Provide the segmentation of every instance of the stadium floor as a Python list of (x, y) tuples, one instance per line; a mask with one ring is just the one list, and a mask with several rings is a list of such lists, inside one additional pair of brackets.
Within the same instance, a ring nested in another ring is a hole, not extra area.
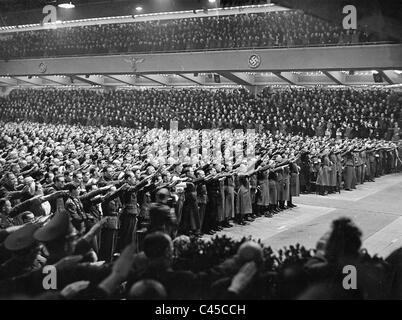
[(356, 191), (343, 191), (339, 194), (333, 194), (326, 196), (311, 194), (294, 198), (294, 202), (298, 207), (286, 210), (270, 218), (260, 217), (248, 225), (244, 226), (236, 225), (232, 228), (221, 231), (216, 235), (226, 235), (236, 239), (251, 235), (255, 239), (261, 239), (263, 243), (270, 246), (275, 250), (298, 242), (308, 248), (314, 248), (317, 241), (330, 227), (331, 221), (342, 216), (350, 217), (363, 232), (363, 247), (367, 249), (369, 253), (385, 257), (395, 249), (402, 246), (402, 172), (377, 178), (375, 182), (367, 182), (362, 185), (358, 185)]

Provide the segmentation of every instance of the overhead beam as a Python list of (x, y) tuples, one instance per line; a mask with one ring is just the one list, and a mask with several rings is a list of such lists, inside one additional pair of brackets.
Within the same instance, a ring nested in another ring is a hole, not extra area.
[(104, 85), (104, 81), (102, 77), (98, 76), (91, 75), (87, 76), (77, 75), (73, 75), (72, 77), (78, 80), (89, 84), (95, 86), (102, 86)]
[(323, 72), (329, 79), (333, 81), (337, 84), (341, 85), (345, 85), (346, 79), (345, 74), (339, 71), (323, 71)]
[(288, 83), (293, 85), (297, 85), (299, 84), (298, 77), (297, 75), (290, 72), (273, 72), (277, 77), (283, 80)]
[[(393, 70), (402, 68), (402, 44), (381, 44), (377, 45), (336, 46), (320, 47), (292, 48), (258, 49), (257, 53), (262, 61), (258, 68), (252, 69), (248, 63), (251, 56), (256, 54), (256, 50), (234, 50), (145, 54), (140, 54), (135, 57), (145, 59), (137, 67), (136, 72), (143, 74), (166, 74), (179, 72), (187, 74), (196, 72), (200, 73), (221, 72), (266, 72), (324, 70), (336, 71), (341, 70)], [(47, 58), (40, 59), (47, 68), (45, 74), (40, 74), (38, 59), (11, 59), (7, 61), (0, 60), (0, 75), (44, 75), (65, 74), (67, 69), (69, 74), (124, 74), (132, 72), (131, 64), (126, 61), (133, 56), (127, 55), (106, 55), (102, 56), (90, 56)]]
[(18, 81), (14, 78), (8, 77), (0, 77), (0, 83), (2, 83), (8, 85), (14, 86), (18, 85)]
[(159, 84), (162, 85), (169, 85), (168, 81), (167, 81), (166, 77), (164, 77), (160, 75), (152, 75), (148, 74), (146, 75), (140, 74), (140, 76), (144, 78)]
[(200, 85), (205, 85), (205, 78), (206, 77), (198, 75), (196, 78), (193, 74), (178, 74), (178, 75), (187, 80), (197, 84)]
[(14, 77), (17, 81), (17, 83), (24, 82), (33, 85), (42, 86), (43, 84), (43, 83), (42, 79), (36, 76), (32, 77), (30, 76), (24, 77), (18, 76), (20, 77)]
[(237, 84), (246, 86), (250, 86), (254, 85), (254, 82), (249, 75), (245, 74), (230, 72), (219, 72), (220, 75)]
[(402, 77), (394, 72), (395, 71), (387, 70), (377, 70), (378, 73), (390, 84), (397, 84), (402, 82)]
[(130, 85), (134, 85), (136, 84), (135, 77), (133, 77), (125, 75), (104, 75), (107, 77), (111, 79), (119, 82), (125, 84)]
[(71, 79), (70, 77), (58, 76), (40, 76), (41, 79), (45, 80), (61, 85), (70, 85), (71, 83)]

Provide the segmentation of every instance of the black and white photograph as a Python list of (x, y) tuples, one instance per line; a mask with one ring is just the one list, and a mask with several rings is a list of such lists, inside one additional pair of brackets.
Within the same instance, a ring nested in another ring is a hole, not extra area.
[(0, 300), (42, 300), (86, 304), (96, 301), (124, 304), (147, 313), (146, 319), (220, 319), (224, 317), (250, 319), (278, 301), (309, 300), (402, 300), (402, 2), (393, 0), (0, 0)]

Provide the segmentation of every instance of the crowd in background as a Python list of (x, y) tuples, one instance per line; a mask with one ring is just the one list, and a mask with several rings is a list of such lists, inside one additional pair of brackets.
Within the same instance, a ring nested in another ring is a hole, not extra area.
[[(34, 297), (58, 299), (155, 298), (182, 299), (219, 298), (302, 298), (319, 298), (326, 291), (325, 298), (400, 298), (400, 249), (384, 261), (361, 251), (361, 233), (347, 218), (334, 221), (332, 231), (319, 240), (316, 253), (297, 246), (276, 254), (253, 242), (235, 243), (217, 238), (209, 245), (199, 238), (203, 233), (212, 235), (235, 224), (246, 225), (258, 218), (268, 218), (295, 207), (291, 199), (303, 192), (316, 191), (322, 195), (353, 189), (384, 174), (396, 172), (400, 166), (397, 145), (388, 141), (372, 139), (338, 139), (327, 137), (309, 137), (264, 133), (255, 136), (255, 153), (247, 158), (244, 143), (240, 143), (240, 162), (235, 149), (229, 154), (222, 150), (204, 152), (185, 147), (183, 157), (176, 159), (169, 149), (161, 149), (161, 143), (167, 140), (170, 133), (164, 129), (138, 130), (122, 127), (73, 126), (64, 124), (43, 124), (27, 122), (2, 122), (0, 168), (1, 259), (0, 270), (0, 295), (5, 298), (20, 297)], [(342, 266), (346, 263), (359, 267), (359, 290), (351, 292), (341, 289)], [(202, 137), (201, 150), (208, 140), (213, 147), (215, 139), (223, 133), (219, 130), (205, 132), (190, 129), (177, 132), (174, 137), (180, 144), (198, 134)], [(51, 265), (57, 270), (57, 288), (50, 291), (43, 287), (43, 267)], [(236, 141), (235, 136), (221, 142), (221, 146)]]
[[(310, 250), (297, 244), (276, 252), (267, 246), (250, 238), (237, 241), (218, 235), (221, 231), (237, 225), (244, 226), (282, 213), (297, 214), (293, 200), (301, 194), (314, 192), (322, 196), (355, 190), (359, 185), (372, 182), (383, 175), (398, 172), (402, 169), (400, 130), (402, 119), (399, 96), (390, 89), (322, 88), (287, 87), (278, 89), (266, 88), (256, 95), (244, 89), (216, 90), (188, 89), (146, 90), (18, 89), (0, 99), (0, 299), (207, 299), (402, 299), (402, 247), (383, 258), (372, 256), (362, 247), (362, 231), (348, 218), (337, 218)], [(9, 33), (0, 35), (0, 59), (69, 55), (172, 51), (365, 43), (382, 40), (362, 29), (348, 30), (295, 10), (277, 12), (98, 25)], [(344, 267), (351, 265), (357, 268), (357, 290), (344, 290)], [(44, 278), (49, 270), (55, 270), (57, 279)], [(172, 130), (172, 121), (177, 121), (179, 130)]]
[[(361, 232), (348, 218), (335, 219), (330, 230), (319, 239), (314, 250), (295, 245), (275, 253), (270, 248), (246, 239), (238, 242), (222, 237), (208, 238), (236, 224), (244, 226), (260, 219), (269, 219), (283, 212), (297, 214), (293, 199), (303, 193), (315, 192), (322, 196), (355, 190), (361, 184), (374, 182), (377, 177), (401, 170), (400, 126), (401, 117), (398, 96), (388, 89), (288, 88), (279, 90), (265, 89), (256, 97), (245, 90), (146, 90), (112, 91), (39, 89), (15, 90), (0, 101), (0, 298), (81, 299), (391, 299), (401, 299), (402, 257), (400, 248), (384, 259), (370, 255), (362, 249)], [(358, 271), (358, 290), (344, 290), (342, 285), (344, 265), (354, 265)], [(44, 288), (44, 266), (57, 271), (57, 287)], [(171, 120), (177, 120), (182, 130), (167, 130)]]
[(142, 22), (83, 26), (31, 31), (23, 31), (5, 34), (0, 37), (0, 55), (3, 59), (33, 57), (68, 55), (125, 53), (130, 52), (161, 52), (191, 50), (251, 48), (264, 47), (282, 47), (336, 44), (348, 45), (383, 40), (365, 30), (364, 25), (356, 30), (346, 30), (340, 25), (335, 25), (297, 10), (275, 12), (216, 16), (201, 18), (191, 18), (171, 20), (158, 20)]
[(354, 138), (354, 137), (399, 140), (402, 117), (399, 96), (390, 89), (360, 89), (300, 88), (287, 87), (286, 89), (273, 90), (267, 87), (256, 97), (245, 89), (223, 90), (174, 89), (170, 90), (149, 89), (145, 90), (118, 90), (109, 92), (92, 90), (19, 89), (13, 91), (6, 97), (0, 98), (0, 119), (15, 121), (28, 120), (38, 122), (57, 124), (120, 126), (138, 129), (163, 128), (168, 129), (171, 120), (178, 120), (179, 129), (187, 128), (202, 129), (224, 128), (235, 129), (255, 129), (259, 132), (266, 132), (308, 136)]

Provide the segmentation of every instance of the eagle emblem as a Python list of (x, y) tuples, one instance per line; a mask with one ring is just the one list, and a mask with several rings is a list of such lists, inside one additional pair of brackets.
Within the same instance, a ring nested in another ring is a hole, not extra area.
[(142, 58), (132, 57), (128, 59), (125, 59), (125, 61), (131, 65), (131, 68), (133, 72), (137, 71), (138, 64), (139, 64), (145, 61), (145, 58)]

